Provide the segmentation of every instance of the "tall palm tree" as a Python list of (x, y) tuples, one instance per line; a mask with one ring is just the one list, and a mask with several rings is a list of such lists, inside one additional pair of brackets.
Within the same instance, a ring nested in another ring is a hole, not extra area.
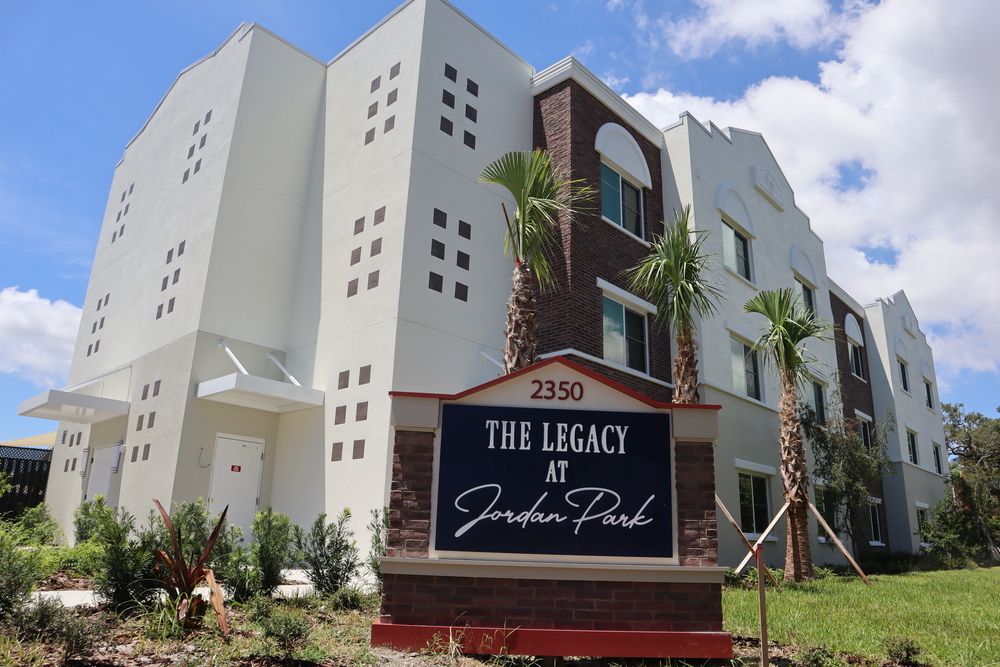
[(745, 304), (743, 312), (762, 314), (767, 320), (767, 326), (753, 348), (763, 351), (779, 375), (781, 384), (779, 407), (781, 471), (785, 499), (789, 502), (788, 512), (785, 569), (785, 581), (800, 581), (812, 578), (813, 573), (808, 528), (808, 474), (799, 419), (798, 386), (804, 385), (808, 378), (808, 370), (814, 359), (801, 345), (807, 338), (828, 339), (829, 325), (817, 319), (811, 309), (804, 307), (790, 287), (776, 290), (760, 292)]
[(505, 331), (504, 372), (509, 373), (522, 369), (537, 361), (537, 324), (536, 291), (554, 284), (554, 277), (548, 256), (558, 223), (560, 213), (572, 220), (578, 208), (590, 199), (592, 190), (570, 179), (553, 167), (549, 153), (536, 149), (532, 152), (509, 152), (485, 167), (480, 176), (480, 181), (503, 186), (514, 197), (515, 211), (511, 217), (502, 203), (507, 226), (504, 249), (514, 260), (512, 292), (507, 304), (508, 316)]
[(708, 232), (692, 230), (690, 221), (691, 207), (687, 204), (680, 213), (674, 210), (674, 224), (668, 227), (664, 235), (655, 237), (648, 255), (635, 266), (625, 272), (632, 289), (657, 306), (656, 319), (673, 326), (675, 334), (674, 381), (673, 403), (698, 403), (700, 399), (698, 393), (697, 344), (694, 337), (695, 315), (703, 317), (715, 312), (718, 302), (724, 298), (724, 293), (716, 284), (707, 280), (704, 275), (711, 256), (701, 251)]

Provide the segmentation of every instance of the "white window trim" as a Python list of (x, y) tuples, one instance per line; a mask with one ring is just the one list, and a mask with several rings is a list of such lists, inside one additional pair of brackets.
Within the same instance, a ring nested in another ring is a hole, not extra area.
[(930, 509), (930, 505), (927, 503), (919, 501), (914, 501), (914, 506), (919, 509), (926, 509), (924, 510)]
[(744, 460), (737, 458), (733, 459), (735, 469), (740, 470), (744, 470), (750, 472), (755, 472), (773, 477), (777, 475), (777, 470), (775, 467), (766, 465)]
[(657, 378), (651, 375), (636, 370), (607, 359), (597, 357), (581, 351), (571, 348), (563, 349), (539, 355), (540, 359), (546, 359), (558, 356), (576, 356), (626, 373), (658, 385), (669, 388), (674, 388), (674, 384)]
[(642, 311), (647, 314), (656, 315), (658, 311), (655, 305), (627, 291), (612, 284), (603, 278), (597, 277), (596, 283), (603, 293), (614, 300), (635, 310)]
[(855, 409), (855, 416), (867, 422), (871, 423), (875, 420), (871, 416), (859, 410)]
[[(731, 387), (727, 390), (723, 390), (732, 395), (737, 396), (758, 405), (767, 405), (765, 401), (766, 395), (764, 383), (766, 372), (766, 366), (765, 361), (760, 354), (760, 350), (757, 350), (759, 371), (759, 378), (760, 384), (759, 389), (761, 397), (755, 398), (744, 393), (737, 392), (735, 387)], [(732, 326), (728, 320), (724, 320), (723, 324), (725, 328), (730, 334), (730, 339), (734, 338), (753, 348), (755, 339), (747, 336)], [(723, 389), (714, 384), (712, 386)]]
[(644, 239), (636, 235), (624, 227), (602, 215), (601, 219), (610, 226), (625, 234), (632, 239), (642, 244), (648, 248), (652, 246), (652, 244)]
[[(772, 467), (743, 460), (734, 458), (734, 466), (738, 471), (742, 470), (750, 473), (752, 472), (767, 475), (768, 511), (769, 515), (773, 510), (770, 494), (771, 492), (771, 480), (776, 474), (776, 469)], [(748, 540), (752, 542), (759, 540), (762, 534), (758, 532), (745, 532), (740, 530)], [(763, 540), (766, 542), (777, 542), (778, 537), (772, 534)], [(739, 501), (739, 490), (737, 486), (737, 500)], [(739, 508), (739, 502), (736, 504)]]

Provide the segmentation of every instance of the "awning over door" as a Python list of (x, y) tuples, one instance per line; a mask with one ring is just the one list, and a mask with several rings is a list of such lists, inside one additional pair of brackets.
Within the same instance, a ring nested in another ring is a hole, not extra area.
[(18, 409), (18, 415), (86, 424), (95, 424), (128, 414), (130, 403), (126, 401), (75, 393), (70, 391), (48, 390), (21, 403)]
[(242, 373), (234, 373), (199, 383), (197, 389), (197, 397), (209, 400), (276, 413), (286, 413), (324, 405), (325, 396), (324, 391)]

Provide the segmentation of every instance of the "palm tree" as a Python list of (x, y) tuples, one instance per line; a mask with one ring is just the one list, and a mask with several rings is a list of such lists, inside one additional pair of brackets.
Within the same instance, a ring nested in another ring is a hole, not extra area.
[(547, 255), (554, 239), (560, 213), (572, 221), (578, 207), (590, 199), (592, 191), (567, 177), (554, 168), (548, 152), (536, 150), (532, 152), (509, 152), (485, 167), (480, 176), (480, 181), (503, 186), (513, 195), (515, 206), (514, 216), (508, 216), (506, 206), (502, 205), (507, 225), (504, 250), (514, 259), (512, 292), (507, 304), (508, 316), (505, 331), (504, 372), (509, 373), (522, 369), (537, 361), (537, 334), (536, 281), (540, 290), (554, 284), (554, 275)]
[(808, 476), (799, 419), (798, 386), (806, 382), (813, 357), (799, 345), (808, 338), (828, 339), (829, 324), (818, 320), (810, 309), (803, 306), (791, 288), (760, 292), (745, 304), (743, 312), (762, 314), (767, 320), (767, 326), (753, 347), (762, 351), (778, 373), (781, 381), (781, 389), (779, 406), (781, 471), (785, 499), (789, 502), (788, 512), (785, 569), (785, 581), (799, 581), (812, 578), (811, 550), (808, 533)]
[(691, 230), (691, 207), (687, 204), (680, 213), (674, 210), (674, 224), (667, 228), (664, 235), (655, 237), (648, 255), (626, 272), (631, 288), (657, 307), (656, 319), (665, 321), (674, 327), (676, 340), (673, 403), (699, 403), (696, 345), (694, 336), (695, 315), (704, 317), (715, 312), (718, 303), (725, 295), (718, 286), (703, 277), (711, 255), (702, 253), (702, 247), (707, 238), (707, 232)]

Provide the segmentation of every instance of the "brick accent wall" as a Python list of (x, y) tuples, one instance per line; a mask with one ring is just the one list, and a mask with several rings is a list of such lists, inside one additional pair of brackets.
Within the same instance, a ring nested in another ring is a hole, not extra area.
[[(488, 627), (550, 628), (592, 630), (722, 631), (721, 585), (704, 583), (579, 581), (456, 577), (390, 574), (383, 575), (382, 623)], [(397, 430), (395, 435), (387, 544), (387, 556), (428, 558), (431, 509), (430, 485), (433, 468), (433, 433)], [(677, 552), (681, 565), (717, 566), (717, 534), (714, 497), (714, 457), (712, 443), (677, 442), (675, 452), (678, 529)]]
[[(594, 189), (595, 200), (574, 226), (561, 219), (557, 246), (553, 248), (552, 260), (557, 286), (538, 297), (540, 354), (570, 348), (598, 357), (604, 358), (602, 293), (595, 282), (599, 277), (623, 289), (628, 287), (620, 273), (636, 264), (647, 252), (645, 245), (600, 218), (600, 155), (594, 148), (598, 130), (606, 123), (616, 123), (628, 129), (641, 148), (650, 171), (653, 188), (644, 190), (643, 198), (646, 240), (663, 232), (663, 209), (660, 149), (571, 78), (536, 96), (534, 104), (534, 146), (549, 151), (556, 167)], [(668, 329), (647, 322), (649, 371), (651, 376), (669, 382), (672, 376), (671, 340)], [(615, 373), (606, 366), (594, 364), (594, 370), (658, 400), (669, 400), (669, 390), (626, 373)]]

